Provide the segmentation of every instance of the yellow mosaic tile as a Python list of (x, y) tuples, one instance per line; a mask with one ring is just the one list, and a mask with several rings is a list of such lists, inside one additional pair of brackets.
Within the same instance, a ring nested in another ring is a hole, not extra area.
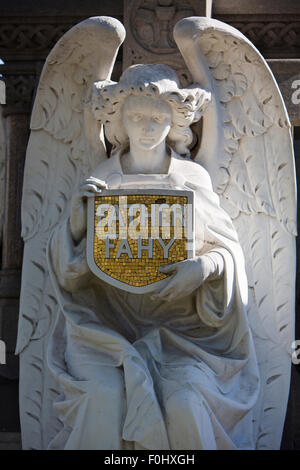
[[(105, 257), (105, 240), (97, 236), (95, 229), (94, 238), (94, 259), (96, 264), (105, 273), (118, 280), (133, 286), (144, 286), (163, 279), (168, 276), (162, 273), (158, 270), (159, 266), (174, 263), (182, 260), (187, 259), (187, 254), (186, 239), (184, 233), (182, 238), (175, 239), (174, 244), (169, 248), (168, 258), (163, 258), (163, 249), (157, 239), (153, 239), (153, 258), (149, 258), (147, 250), (141, 250), (141, 258), (138, 258), (138, 240), (128, 236), (127, 239), (132, 255), (130, 259), (126, 253), (121, 254), (118, 258), (116, 257), (120, 243), (120, 239), (112, 240), (115, 244), (115, 248), (110, 248), (110, 258)], [(136, 195), (127, 195), (127, 204), (144, 204), (150, 214), (151, 211), (151, 204), (157, 204), (161, 202), (171, 205), (176, 204), (184, 205), (188, 202), (186, 196), (171, 195), (143, 194)], [(104, 204), (119, 205), (119, 195), (95, 196), (95, 227), (96, 229), (98, 219), (97, 210), (100, 204)], [(162, 238), (165, 245), (174, 237), (174, 228), (171, 224), (170, 231), (170, 236), (168, 239)], [(148, 221), (148, 236), (151, 237), (151, 220), (149, 216)], [(156, 227), (157, 233), (162, 237), (162, 231), (165, 227)], [(117, 235), (119, 232), (119, 221), (117, 220), (115, 224)], [(148, 239), (143, 239), (141, 244), (145, 245), (148, 243)], [(128, 210), (127, 212), (127, 224), (129, 225)], [(137, 225), (137, 229), (141, 228)]]

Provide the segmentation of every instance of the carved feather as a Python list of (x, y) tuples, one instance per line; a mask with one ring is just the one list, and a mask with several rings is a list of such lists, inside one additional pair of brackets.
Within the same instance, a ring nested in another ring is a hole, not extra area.
[(87, 118), (86, 104), (94, 81), (109, 79), (118, 49), (125, 37), (124, 27), (115, 19), (106, 17), (95, 17), (82, 22), (75, 26), (60, 39), (47, 58), (39, 84), (31, 118), (31, 133), (26, 156), (22, 204), (22, 235), (25, 243), (23, 265), (19, 328), (16, 352), (21, 354), (21, 398), (20, 402), (22, 426), (26, 431), (23, 437), (23, 448), (36, 448), (45, 449), (60, 426), (52, 412), (53, 398), (60, 393), (55, 382), (46, 365), (46, 353), (49, 334), (56, 317), (58, 308), (49, 275), (46, 259), (46, 249), (49, 236), (55, 225), (65, 217), (73, 192), (77, 190), (79, 184), (106, 156), (104, 144), (100, 137), (100, 130), (97, 122)]
[(174, 36), (178, 46), (195, 81), (212, 91), (214, 98), (203, 119), (202, 143), (196, 159), (210, 172), (215, 190), (219, 193), (222, 207), (230, 214), (236, 227), (246, 260), (249, 289), (249, 321), (253, 334), (261, 377), (261, 394), (255, 410), (256, 445), (258, 449), (275, 449), (280, 447), (280, 443), (289, 391), (291, 360), (289, 356), (294, 335), (294, 327), (296, 204), (295, 172), (290, 125), (286, 109), (274, 78), (264, 59), (247, 38), (230, 26), (213, 19), (192, 17), (180, 21), (175, 27)]

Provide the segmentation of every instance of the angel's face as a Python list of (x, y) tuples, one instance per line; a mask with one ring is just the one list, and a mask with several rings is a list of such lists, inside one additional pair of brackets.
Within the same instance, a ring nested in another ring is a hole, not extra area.
[(171, 128), (172, 116), (172, 112), (170, 106), (164, 101), (162, 99), (144, 96), (129, 96), (124, 103), (123, 112), (123, 120), (124, 126), (129, 138), (130, 144), (142, 150), (149, 150), (153, 149), (162, 143), (166, 138)]

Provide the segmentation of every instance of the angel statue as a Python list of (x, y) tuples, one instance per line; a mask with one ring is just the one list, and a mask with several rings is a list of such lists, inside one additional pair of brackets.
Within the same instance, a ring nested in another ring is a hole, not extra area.
[[(134, 65), (125, 70), (117, 83), (109, 80), (118, 49), (125, 36), (124, 28), (115, 18), (95, 17), (78, 24), (63, 36), (47, 58), (38, 88), (31, 119), (31, 134), (26, 157), (22, 208), (22, 223), (25, 248), (17, 351), (20, 355), (20, 402), (23, 448), (43, 449), (279, 449), (289, 393), (291, 353), (294, 324), (295, 232), (295, 178), (290, 126), (284, 103), (272, 74), (259, 52), (238, 30), (213, 19), (194, 17), (183, 19), (175, 26), (174, 37), (193, 79), (191, 86), (183, 89), (174, 70), (165, 64)], [(93, 198), (126, 188), (134, 191), (157, 188), (172, 191), (190, 191), (194, 202), (194, 255), (173, 263), (161, 263), (159, 269), (162, 279), (143, 293), (132, 292), (97, 276), (90, 267), (87, 257), (89, 247), (87, 206)], [(109, 142), (112, 148), (109, 156), (104, 142)], [(191, 126), (201, 120), (202, 126)]]

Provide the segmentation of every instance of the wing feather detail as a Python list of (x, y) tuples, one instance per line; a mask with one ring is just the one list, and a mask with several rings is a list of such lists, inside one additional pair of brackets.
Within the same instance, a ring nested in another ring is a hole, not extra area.
[(123, 25), (117, 19), (106, 17), (95, 17), (84, 21), (75, 26), (62, 37), (50, 53), (43, 68), (34, 104), (31, 120), (31, 133), (27, 150), (24, 174), (22, 205), (22, 235), (25, 243), (24, 250), (19, 322), (16, 352), (21, 355), (21, 370), (20, 381), (22, 389), (20, 404), (22, 427), (27, 432), (22, 436), (24, 448), (46, 449), (49, 442), (61, 427), (53, 415), (52, 406), (53, 401), (60, 392), (46, 365), (46, 354), (49, 335), (58, 313), (58, 307), (50, 280), (46, 258), (46, 248), (50, 233), (56, 225), (66, 217), (72, 195), (80, 183), (106, 156), (105, 146), (102, 137), (101, 129), (95, 119), (91, 119), (91, 113), (87, 106), (94, 81), (109, 79), (119, 47), (124, 40), (125, 32)]
[(233, 219), (245, 255), (249, 289), (248, 318), (254, 339), (261, 378), (261, 394), (255, 410), (256, 445), (258, 449), (279, 449), (290, 385), (291, 353), (291, 344), (294, 338), (295, 306), (295, 274), (296, 194), (295, 171), (290, 122), (277, 84), (266, 62), (250, 41), (234, 28), (214, 19), (191, 17), (178, 22), (174, 31), (174, 37), (195, 82), (212, 92), (213, 99), (204, 116), (201, 146), (195, 159), (210, 172), (214, 189), (220, 196), (221, 205)]

